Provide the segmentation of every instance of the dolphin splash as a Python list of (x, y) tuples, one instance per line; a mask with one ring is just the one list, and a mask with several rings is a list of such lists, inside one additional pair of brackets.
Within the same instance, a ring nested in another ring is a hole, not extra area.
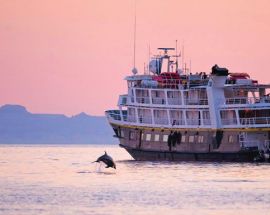
[(111, 156), (109, 156), (106, 152), (105, 150), (105, 154), (101, 156), (95, 161), (93, 162), (98, 162), (98, 163), (102, 161), (104, 163), (107, 165), (105, 168), (109, 168), (110, 167), (116, 169), (116, 166)]

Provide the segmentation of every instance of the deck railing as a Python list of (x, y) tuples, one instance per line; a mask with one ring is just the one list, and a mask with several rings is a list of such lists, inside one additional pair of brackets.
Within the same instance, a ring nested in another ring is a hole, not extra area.
[(152, 97), (152, 104), (162, 104), (162, 105), (166, 104), (166, 99), (164, 98)]
[(185, 120), (184, 119), (180, 119), (172, 118), (171, 120), (172, 126), (179, 125), (185, 125)]
[(204, 79), (196, 81), (187, 82), (182, 84), (177, 81), (171, 81), (171, 79), (168, 79), (168, 83), (159, 83), (155, 85), (144, 84), (140, 84), (136, 85), (136, 88), (157, 89), (187, 89), (200, 86), (207, 86), (208, 84), (209, 79)]
[(166, 118), (154, 118), (154, 120), (155, 124), (164, 125), (168, 125), (168, 119)]
[(136, 97), (136, 101), (137, 103), (146, 104), (150, 104), (150, 98), (148, 97)]
[(209, 119), (203, 119), (203, 124), (206, 125), (211, 125), (211, 120)]
[(189, 99), (185, 99), (184, 102), (186, 105), (208, 105), (208, 100), (206, 99), (198, 99), (193, 98)]
[(250, 118), (239, 118), (239, 125), (236, 118), (228, 119), (221, 119), (221, 124), (226, 127), (228, 126), (231, 127), (260, 127), (269, 126), (270, 124), (270, 117), (254, 117)]
[(138, 118), (139, 123), (144, 124), (152, 124), (152, 118), (150, 117), (143, 116), (139, 116), (139, 120)]
[[(133, 116), (127, 115), (127, 111), (122, 111), (122, 115), (120, 111), (121, 110), (109, 110), (111, 111), (106, 111), (106, 115), (109, 120), (114, 121), (120, 121), (129, 123), (148, 124), (166, 125), (169, 126), (189, 126), (193, 127), (204, 126), (208, 127), (212, 125), (211, 124), (210, 119), (189, 119), (187, 118), (186, 120), (182, 119), (171, 118), (170, 121), (171, 124), (169, 124), (169, 120), (166, 118), (156, 118), (156, 116), (153, 120), (151, 116), (139, 116), (137, 120), (135, 116)], [(241, 128), (248, 127), (252, 128), (261, 127), (269, 127), (270, 123), (270, 117), (255, 117), (251, 118), (240, 118), (239, 120), (239, 125), (236, 118), (228, 119), (221, 119), (222, 126), (226, 128), (232, 128), (237, 127)]]
[(232, 105), (235, 104), (248, 104), (265, 103), (270, 103), (270, 97), (268, 96), (266, 96), (261, 98), (257, 97), (237, 97), (229, 98), (225, 98), (225, 102), (224, 104)]
[(181, 105), (182, 104), (181, 99), (182, 98), (167, 98), (168, 104), (171, 105)]
[[(150, 104), (167, 105), (182, 105), (182, 101), (181, 98), (167, 98), (167, 104), (166, 102), (166, 98), (156, 97), (152, 97), (151, 101), (150, 98), (151, 97), (136, 97), (136, 102), (140, 104)], [(195, 99), (191, 98), (193, 99), (185, 99), (184, 102), (185, 105), (208, 105), (208, 100), (206, 99)], [(134, 97), (130, 97), (130, 99), (126, 98), (126, 101), (131, 101), (131, 103), (134, 103)], [(126, 106), (126, 103), (125, 104)]]
[(256, 103), (256, 99), (255, 101), (254, 97), (236, 97), (232, 98), (226, 98), (226, 104), (252, 104)]
[(127, 115), (127, 121), (130, 122), (136, 122), (137, 121), (135, 116), (131, 115), (133, 116), (130, 115)]
[(237, 119), (235, 118), (231, 118), (233, 119), (221, 119), (222, 126), (223, 125), (236, 125), (237, 123)]
[(110, 111), (106, 111), (105, 113), (107, 117), (109, 120), (121, 121), (123, 120), (124, 122), (124, 119), (121, 118), (120, 110), (108, 110)]
[(270, 117), (253, 117), (251, 118), (240, 118), (240, 124), (243, 125), (257, 125), (255, 124), (259, 125), (264, 124), (269, 125), (270, 123)]
[(135, 116), (127, 115), (127, 111), (122, 111), (122, 115), (120, 111), (121, 110), (109, 110), (111, 111), (106, 111), (106, 115), (109, 121), (112, 122), (121, 122), (129, 124), (140, 124), (160, 126), (171, 127), (171, 126), (178, 127), (191, 127), (191, 128), (200, 126), (205, 127), (209, 127), (211, 126), (210, 119), (185, 119), (187, 120), (176, 118), (172, 118), (171, 117), (170, 122), (168, 118), (160, 118), (156, 117), (152, 118), (151, 116), (138, 116), (137, 120)]

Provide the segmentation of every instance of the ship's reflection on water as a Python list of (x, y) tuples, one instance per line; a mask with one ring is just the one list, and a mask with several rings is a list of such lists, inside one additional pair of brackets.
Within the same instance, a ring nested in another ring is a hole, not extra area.
[[(0, 214), (25, 214), (29, 215), (34, 214), (165, 214), (235, 214), (236, 210), (244, 214), (268, 214), (270, 209), (270, 164), (240, 163), (177, 162), (141, 162), (135, 161), (122, 149), (116, 146), (52, 145), (19, 145), (15, 146), (1, 145), (0, 150)], [(91, 163), (99, 155), (103, 153), (105, 149), (116, 161), (117, 169), (104, 169), (105, 165)]]

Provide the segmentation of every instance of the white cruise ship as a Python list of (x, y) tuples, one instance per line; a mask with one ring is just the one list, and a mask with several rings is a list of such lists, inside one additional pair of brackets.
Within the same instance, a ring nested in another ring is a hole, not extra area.
[(115, 133), (115, 137), (119, 138), (120, 146), (126, 149), (135, 160), (202, 161), (269, 161), (270, 119), (270, 97), (267, 91), (270, 87), (268, 84), (260, 84), (246, 73), (231, 73), (225, 68), (219, 68), (216, 64), (208, 74), (203, 72), (191, 73), (179, 70), (177, 56), (168, 54), (173, 48), (160, 48), (164, 53), (157, 55), (150, 61), (148, 74), (141, 75), (135, 74), (126, 77), (128, 89), (127, 94), (119, 96), (118, 110), (110, 110), (106, 111), (107, 118)]

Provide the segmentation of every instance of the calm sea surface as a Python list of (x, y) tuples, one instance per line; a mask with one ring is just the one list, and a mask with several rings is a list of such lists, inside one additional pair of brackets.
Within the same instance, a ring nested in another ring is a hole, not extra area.
[[(50, 215), (59, 214), (63, 215), (98, 214), (192, 214), (200, 215), (207, 214), (215, 215), (230, 214), (252, 215), (257, 214), (270, 214), (270, 164), (236, 163), (218, 163), (184, 162), (173, 163), (165, 162), (136, 162), (122, 149), (116, 146), (62, 145), (0, 145), (0, 214), (7, 215), (32, 215), (43, 214)], [(98, 164), (90, 163), (103, 153), (105, 149), (116, 161), (117, 169), (106, 169)]]

